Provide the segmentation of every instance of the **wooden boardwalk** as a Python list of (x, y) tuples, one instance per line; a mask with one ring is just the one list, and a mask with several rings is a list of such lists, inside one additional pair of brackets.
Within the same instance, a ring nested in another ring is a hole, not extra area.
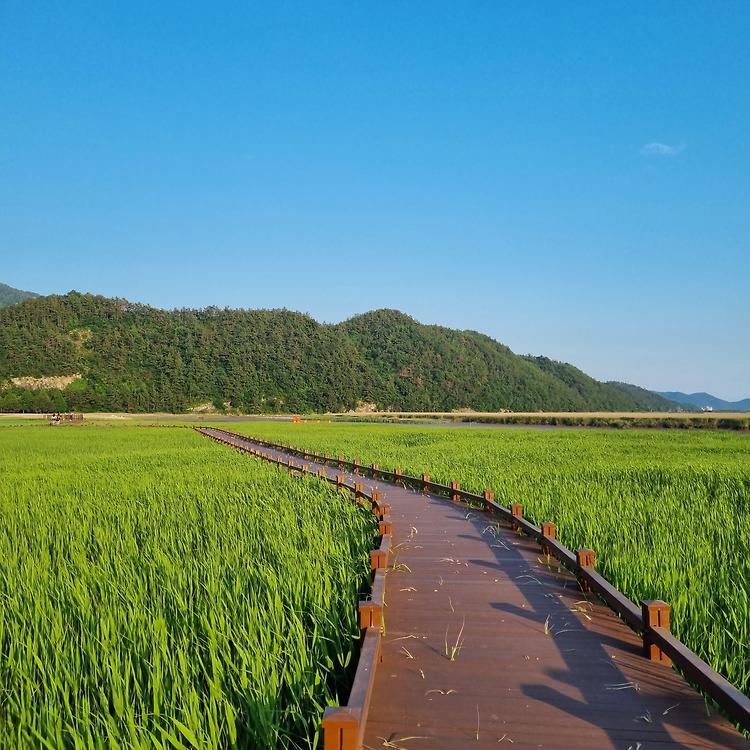
[[(573, 749), (663, 750), (681, 748), (721, 749), (750, 747), (741, 735), (720, 715), (708, 715), (703, 698), (672, 669), (643, 658), (641, 639), (595, 597), (582, 593), (574, 577), (542, 556), (538, 544), (503, 525), (489, 515), (435, 495), (424, 494), (357, 476), (366, 489), (382, 490), (391, 506), (393, 553), (387, 579), (383, 660), (378, 668), (365, 733), (364, 747), (443, 750), (459, 748)], [(353, 475), (307, 461), (313, 470), (325, 469), (329, 477), (344, 473), (351, 482)], [(285, 458), (290, 457), (238, 437), (241, 442)]]

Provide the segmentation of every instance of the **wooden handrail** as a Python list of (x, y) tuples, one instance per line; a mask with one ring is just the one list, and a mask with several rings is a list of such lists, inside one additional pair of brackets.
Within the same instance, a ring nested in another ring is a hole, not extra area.
[(348, 701), (346, 706), (333, 706), (325, 709), (322, 720), (324, 742), (322, 750), (359, 750), (363, 744), (364, 732), (373, 689), (375, 672), (380, 659), (382, 635), (379, 627), (370, 627), (366, 631), (360, 652), (359, 662)]
[[(359, 656), (352, 686), (346, 705), (326, 707), (322, 718), (323, 740), (323, 750), (362, 750), (364, 731), (369, 710), (377, 665), (381, 659), (382, 630), (384, 617), (386, 573), (391, 545), (391, 523), (389, 519), (389, 505), (383, 501), (382, 493), (375, 491), (366, 494), (361, 484), (355, 483), (351, 485), (341, 481), (342, 477), (329, 477), (322, 469), (314, 475), (350, 492), (354, 501), (369, 509), (377, 518), (381, 543), (370, 554), (373, 576), (369, 598), (358, 603), (358, 613), (362, 638)], [(251, 439), (219, 428), (203, 428), (195, 427), (196, 431), (217, 441), (271, 462), (290, 471), (308, 472), (308, 465), (296, 466), (282, 457), (237, 444), (237, 440), (247, 440), (266, 447), (309, 458), (310, 451), (302, 451)], [(353, 464), (313, 454), (319, 462)], [(228, 437), (219, 437), (206, 431), (211, 429)]]
[(729, 717), (746, 731), (750, 731), (750, 698), (730, 683), (674, 636), (669, 630), (659, 627), (649, 629), (650, 637), (683, 673), (692, 682), (712, 698), (726, 713)]
[[(750, 732), (750, 698), (730, 683), (672, 634), (668, 628), (650, 624), (643, 614), (655, 602), (641, 602), (641, 608), (616, 588), (590, 565), (582, 564), (576, 554), (555, 538), (544, 534), (543, 528), (555, 529), (554, 524), (547, 523), (540, 527), (484, 495), (460, 489), (457, 484), (447, 485), (430, 481), (428, 475), (417, 477), (404, 474), (399, 470), (389, 471), (376, 466), (376, 479), (410, 486), (454, 499), (459, 498), (474, 504), (481, 505), (539, 542), (545, 552), (556, 559), (576, 576), (582, 584), (602, 599), (629, 627), (643, 636), (645, 653), (654, 645), (660, 654), (658, 660), (666, 664), (672, 663), (694, 684), (710, 696), (723, 711), (746, 732)], [(242, 437), (260, 445), (301, 455), (299, 450), (221, 430), (234, 437)], [(372, 473), (372, 467), (363, 466), (360, 462), (349, 462), (331, 458), (331, 463), (354, 468), (361, 474)], [(337, 745), (334, 750), (349, 750), (349, 746)], [(326, 743), (324, 750), (330, 750)]]
[(379, 569), (374, 572), (372, 588), (369, 598), (359, 602), (358, 608), (360, 627), (363, 631), (369, 627), (376, 627), (381, 628), (384, 621), (384, 604), (386, 569)]
[(643, 632), (643, 620), (641, 610), (636, 604), (617, 589), (605, 578), (594, 570), (579, 566), (578, 575), (587, 581), (589, 590), (600, 596), (607, 604), (613, 610), (634, 630), (639, 632)]

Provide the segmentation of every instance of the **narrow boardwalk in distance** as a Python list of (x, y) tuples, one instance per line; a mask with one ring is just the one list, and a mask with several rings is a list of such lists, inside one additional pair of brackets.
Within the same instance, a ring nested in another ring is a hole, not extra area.
[[(708, 715), (703, 698), (672, 669), (644, 658), (642, 640), (594, 596), (583, 594), (575, 578), (542, 555), (538, 543), (518, 534), (485, 513), (435, 495), (426, 494), (357, 476), (356, 481), (384, 493), (391, 507), (393, 554), (387, 578), (384, 640), (365, 732), (364, 748), (452, 750), (457, 748), (572, 749), (662, 750), (682, 748), (717, 750), (750, 746), (728, 721), (717, 715)], [(292, 457), (236, 435), (232, 440), (287, 459)], [(354, 475), (307, 461), (313, 471), (324, 469), (330, 477), (343, 473), (351, 481)]]

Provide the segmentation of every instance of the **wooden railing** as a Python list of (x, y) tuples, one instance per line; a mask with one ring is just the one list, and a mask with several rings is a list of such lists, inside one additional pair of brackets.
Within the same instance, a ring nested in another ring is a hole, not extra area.
[[(316, 475), (335, 485), (339, 491), (348, 493), (354, 502), (367, 508), (376, 516), (381, 543), (370, 552), (372, 579), (370, 595), (358, 603), (358, 617), (361, 634), (361, 642), (358, 662), (347, 705), (327, 707), (322, 718), (323, 738), (323, 750), (361, 750), (365, 726), (369, 709), (376, 668), (381, 659), (381, 643), (384, 618), (385, 579), (391, 548), (391, 522), (389, 517), (390, 507), (383, 500), (382, 494), (376, 491), (366, 493), (361, 483), (347, 484), (344, 476), (329, 477), (323, 468)], [(243, 443), (244, 437), (219, 428), (207, 428), (195, 427), (196, 431), (221, 443), (273, 463), (292, 472), (303, 474), (315, 474), (308, 464), (297, 465), (290, 459), (286, 460), (273, 454), (258, 450)]]
[[(650, 660), (660, 662), (667, 666), (674, 665), (691, 682), (711, 697), (727, 716), (746, 732), (750, 732), (750, 698), (730, 683), (674, 636), (670, 630), (670, 605), (660, 600), (643, 600), (638, 606), (595, 570), (595, 552), (589, 549), (570, 550), (556, 539), (556, 525), (549, 521), (537, 526), (523, 516), (523, 508), (519, 503), (507, 508), (497, 503), (491, 490), (478, 494), (461, 489), (458, 482), (452, 482), (448, 485), (433, 482), (426, 473), (418, 477), (406, 475), (398, 468), (391, 471), (380, 468), (379, 464), (363, 465), (359, 460), (349, 461), (340, 456), (335, 457), (287, 445), (274, 443), (221, 430), (229, 435), (240, 437), (271, 449), (293, 454), (318, 463), (336, 466), (354, 473), (422, 491), (445, 496), (456, 502), (463, 501), (483, 507), (485, 511), (500, 517), (515, 529), (523, 532), (539, 542), (544, 553), (556, 559), (576, 576), (582, 588), (597, 595), (632, 629), (642, 635), (644, 656)], [(338, 750), (339, 745), (330, 745)]]

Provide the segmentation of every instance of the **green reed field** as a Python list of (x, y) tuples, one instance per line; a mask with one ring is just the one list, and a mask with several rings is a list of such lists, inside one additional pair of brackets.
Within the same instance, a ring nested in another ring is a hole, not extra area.
[(556, 522), (560, 539), (571, 548), (592, 547), (597, 552), (597, 568), (632, 599), (662, 598), (673, 606), (673, 630), (683, 641), (744, 692), (750, 694), (750, 436), (715, 432), (687, 433), (643, 431), (418, 428), (353, 424), (304, 424), (254, 423), (229, 427), (250, 435), (379, 464), (384, 468), (402, 467), (407, 474), (429, 473), (436, 482), (458, 481), (468, 490), (493, 489), (500, 503), (523, 502), (525, 515), (539, 523), (548, 520)]
[(0, 428), (0, 748), (148, 748), (178, 750), (185, 748), (314, 747), (322, 708), (348, 695), (347, 673), (359, 635), (355, 614), (357, 597), (367, 580), (375, 527), (370, 517), (314, 478), (299, 479), (216, 444), (187, 429), (128, 427), (24, 427)]

